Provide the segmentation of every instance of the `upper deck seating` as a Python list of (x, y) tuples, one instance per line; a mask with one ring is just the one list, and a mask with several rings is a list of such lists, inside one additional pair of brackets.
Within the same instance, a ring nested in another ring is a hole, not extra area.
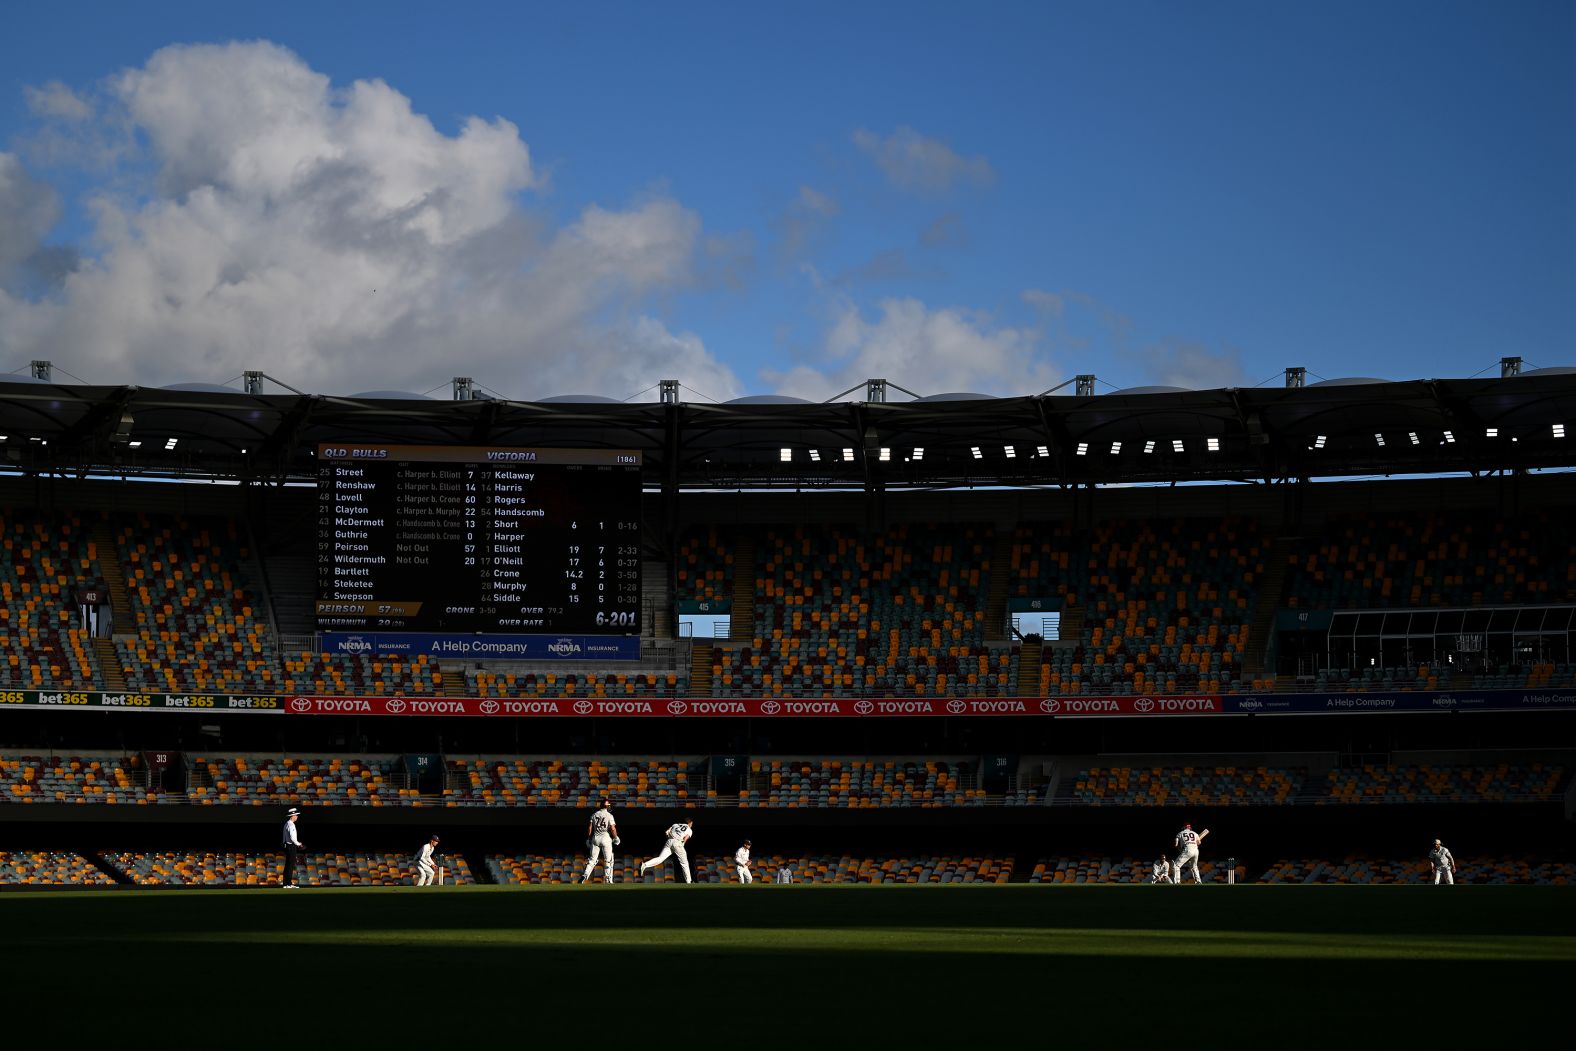
[(0, 509), (0, 687), (12, 689), (98, 689), (103, 683), (86, 626), (81, 623), (76, 604), (77, 588), (100, 579), (97, 548), (80, 516), (69, 513)]
[(766, 530), (756, 542), (757, 594), (754, 611), (755, 636), (745, 648), (718, 648), (713, 669), (714, 696), (935, 696), (1012, 694), (1015, 655), (985, 646), (984, 617), (991, 539), (989, 527), (957, 526), (949, 529), (905, 524), (868, 538), (829, 526)]
[(278, 693), (281, 688), (279, 663), (265, 626), (256, 611), (261, 607), (245, 566), (250, 556), (235, 520), (226, 518), (176, 518), (139, 514), (134, 521), (118, 528), (117, 540), (135, 619), (135, 640), (115, 643), (130, 687), (166, 691)]
[(1238, 688), (1256, 584), (1263, 573), (1264, 544), (1257, 519), (1229, 518), (1224, 520), (1108, 521), (1079, 536), (1063, 523), (1043, 528), (1023, 526), (1016, 532), (1011, 559), (1016, 595), (1027, 598), (1061, 598), (1083, 609), (1083, 632), (1072, 647), (1048, 647), (1042, 652), (1041, 694), (1092, 694), (1223, 693)]

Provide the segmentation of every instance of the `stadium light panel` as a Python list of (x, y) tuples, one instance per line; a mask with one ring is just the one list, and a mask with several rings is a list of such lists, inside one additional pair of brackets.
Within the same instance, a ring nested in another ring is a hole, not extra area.
[(1554, 423), (1552, 426), (1552, 436), (1555, 438), (1561, 438), (1565, 437), (1565, 425), (1562, 423)]
[(1121, 451), (1122, 445), (1122, 441), (1113, 441), (1111, 445), (1110, 451), (1112, 455), (1119, 455)]
[(1382, 433), (1375, 432), (1374, 436), (1377, 444), (1381, 448), (1385, 446), (1385, 440)]
[(1414, 431), (1408, 432), (1411, 444), (1416, 445), (1420, 445), (1420, 440), (1418, 434)]
[(971, 445), (970, 450), (973, 458), (977, 460), (982, 459), (982, 453), (980, 447)]
[(915, 447), (913, 450), (912, 459), (915, 461), (922, 461), (924, 457), (924, 447)]
[(1443, 433), (1444, 442), (1449, 443), (1454, 443), (1455, 439), (1451, 430), (1445, 430)]
[(1497, 437), (1499, 432), (1497, 427), (1488, 427), (1486, 430), (1486, 437), (1491, 438)]
[(175, 449), (178, 441), (178, 439), (172, 437), (167, 440), (164, 447), (166, 451), (171, 451)]
[(881, 447), (879, 450), (879, 462), (889, 462), (891, 459), (891, 449), (888, 447)]
[(854, 451), (852, 447), (844, 447), (842, 451), (844, 462), (852, 462), (854, 459)]
[(1147, 440), (1145, 444), (1144, 451), (1145, 454), (1151, 454), (1155, 451), (1156, 443), (1154, 440)]
[(1181, 453), (1184, 451), (1184, 443), (1182, 439), (1174, 439), (1172, 443), (1174, 452)]
[(1207, 450), (1211, 452), (1216, 452), (1220, 451), (1220, 441), (1218, 437), (1210, 437), (1206, 439)]
[(140, 448), (143, 443), (139, 440), (132, 439), (127, 443), (129, 448)]
[(1015, 447), (1011, 445), (1006, 445), (1004, 448), (1004, 454), (1006, 458), (1011, 459), (1016, 457)]
[(1037, 446), (1037, 454), (1041, 457), (1049, 457), (1048, 447), (1044, 445)]
[(815, 449), (810, 449), (809, 455), (812, 462), (820, 462), (821, 457), (819, 451)]
[(792, 462), (792, 448), (780, 448), (780, 462)]
[(1080, 442), (1077, 446), (1076, 451), (1076, 455), (1083, 456), (1087, 454), (1088, 448), (1088, 442)]
[(1317, 435), (1314, 442), (1314, 449), (1322, 449), (1326, 446), (1327, 436), (1323, 435)]

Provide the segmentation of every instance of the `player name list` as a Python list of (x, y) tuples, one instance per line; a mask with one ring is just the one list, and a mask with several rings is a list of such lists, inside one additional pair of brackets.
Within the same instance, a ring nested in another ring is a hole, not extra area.
[(639, 520), (641, 454), (637, 451), (326, 444), (319, 446), (317, 625), (329, 630), (639, 634)]

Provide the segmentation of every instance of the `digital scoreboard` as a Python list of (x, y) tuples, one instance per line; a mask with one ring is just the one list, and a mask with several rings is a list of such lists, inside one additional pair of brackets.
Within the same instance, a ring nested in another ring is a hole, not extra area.
[(640, 629), (640, 541), (641, 455), (639, 451), (395, 445), (342, 443), (319, 445), (316, 617), (319, 630), (329, 632), (639, 636)]

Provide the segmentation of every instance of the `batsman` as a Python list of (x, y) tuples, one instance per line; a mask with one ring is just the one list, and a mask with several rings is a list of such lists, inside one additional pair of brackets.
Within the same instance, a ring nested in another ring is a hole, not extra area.
[(1185, 823), (1182, 830), (1175, 837), (1174, 844), (1178, 851), (1174, 864), (1173, 883), (1182, 884), (1184, 873), (1191, 869), (1194, 883), (1203, 883), (1199, 866), (1199, 849), (1202, 842), (1209, 834), (1209, 829), (1205, 829), (1201, 832), (1195, 832), (1189, 823)]

